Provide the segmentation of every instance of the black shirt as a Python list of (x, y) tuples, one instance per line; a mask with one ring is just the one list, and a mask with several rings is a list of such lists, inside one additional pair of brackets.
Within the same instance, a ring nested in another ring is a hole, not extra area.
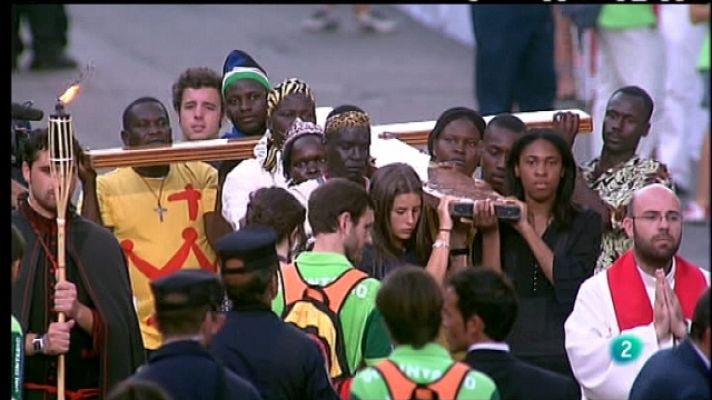
[(364, 247), (361, 260), (356, 267), (358, 269), (366, 273), (371, 277), (380, 280), (396, 269), (405, 265), (422, 266), (416, 255), (415, 249), (407, 249), (397, 258), (384, 260), (379, 266), (377, 259), (375, 246), (371, 244)]
[[(564, 347), (564, 324), (573, 307), (578, 290), (583, 281), (592, 276), (595, 264), (600, 252), (601, 236), (601, 224), (599, 214), (592, 210), (575, 211), (569, 227), (565, 230), (557, 220), (553, 221), (543, 234), (542, 239), (554, 253), (553, 264), (553, 283), (549, 281), (543, 273), (525, 239), (509, 225), (500, 224), (501, 244), (501, 260), (503, 269), (512, 281), (519, 300), (519, 308), (518, 317), (507, 340), (514, 355), (543, 367), (571, 375)], [(541, 360), (546, 359), (555, 360), (553, 365)]]

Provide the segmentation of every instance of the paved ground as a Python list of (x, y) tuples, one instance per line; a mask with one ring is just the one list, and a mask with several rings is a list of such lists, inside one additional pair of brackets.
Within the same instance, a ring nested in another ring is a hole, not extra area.
[[(273, 83), (289, 77), (300, 77), (311, 84), (319, 105), (332, 106), (347, 103), (359, 105), (369, 113), (375, 123), (433, 120), (445, 109), (458, 105), (476, 107), (473, 97), (473, 50), (436, 34), (392, 8), (384, 10), (401, 24), (399, 33), (381, 36), (360, 33), (353, 19), (350, 6), (338, 6), (343, 29), (330, 34), (309, 34), (301, 31), (299, 23), (315, 9), (309, 5), (70, 5), (69, 12), (71, 20), (70, 53), (83, 63), (94, 65), (93, 71), (84, 83), (80, 97), (68, 107), (74, 118), (78, 139), (85, 145), (95, 148), (120, 146), (120, 118), (125, 106), (137, 97), (151, 95), (171, 105), (170, 87), (178, 74), (189, 66), (208, 66), (220, 71), (225, 57), (230, 50), (237, 48), (247, 50), (268, 72)], [(12, 101), (34, 100), (37, 107), (47, 112), (53, 109), (55, 99), (79, 74), (75, 72), (34, 73), (22, 71), (12, 74)], [(710, 226), (706, 225), (686, 225), (681, 254), (709, 269)], [(180, 134), (173, 115), (174, 137)]]

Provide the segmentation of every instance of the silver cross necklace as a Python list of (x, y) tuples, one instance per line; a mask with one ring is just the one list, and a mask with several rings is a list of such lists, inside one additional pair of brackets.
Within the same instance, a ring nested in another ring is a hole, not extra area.
[(157, 206), (153, 210), (159, 215), (159, 219), (161, 223), (164, 221), (164, 213), (167, 213), (167, 208), (163, 207), (161, 201), (162, 203), (162, 196), (164, 184), (168, 176), (169, 175), (165, 175), (161, 180), (160, 187), (157, 195), (149, 183), (144, 177), (139, 174), (139, 176), (157, 200)]

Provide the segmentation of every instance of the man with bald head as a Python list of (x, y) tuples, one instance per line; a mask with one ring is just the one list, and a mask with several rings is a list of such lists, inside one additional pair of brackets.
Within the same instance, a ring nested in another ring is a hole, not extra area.
[(677, 254), (682, 236), (681, 202), (672, 190), (661, 184), (652, 184), (633, 192), (623, 224), (626, 234), (633, 242), (632, 249), (626, 252), (605, 271), (590, 278), (580, 286), (573, 311), (565, 323), (565, 346), (574, 375), (581, 385), (586, 399), (627, 399), (635, 378), (646, 361), (659, 350), (674, 347), (686, 337), (696, 303), (710, 283), (710, 273), (692, 264)]

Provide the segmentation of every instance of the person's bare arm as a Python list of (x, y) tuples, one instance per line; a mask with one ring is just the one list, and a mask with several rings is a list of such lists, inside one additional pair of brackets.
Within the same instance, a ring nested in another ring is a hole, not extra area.
[(572, 196), (572, 201), (589, 208), (597, 212), (601, 216), (602, 228), (603, 231), (607, 230), (610, 226), (610, 213), (609, 209), (596, 191), (590, 188), (584, 179), (583, 174), (579, 171), (576, 175), (574, 190)]
[(223, 171), (223, 167), (227, 165), (228, 161), (223, 161), (223, 165), (218, 170), (218, 175), (217, 190), (214, 210), (210, 212), (206, 212), (203, 217), (206, 235), (208, 242), (213, 249), (217, 249), (217, 243), (220, 238), (233, 231), (232, 225), (226, 220), (222, 213), (222, 193), (226, 176), (228, 171)]
[[(516, 228), (520, 234), (525, 240), (532, 252), (537, 263), (549, 282), (553, 284), (554, 282), (553, 268), (554, 254), (552, 250), (528, 223), (520, 225)], [(525, 219), (524, 215), (521, 219)]]
[(482, 251), (481, 264), (486, 267), (501, 272), (501, 248), (500, 241), (499, 224), (494, 207), (494, 201), (488, 199), (483, 201), (478, 201), (475, 206), (474, 226), (478, 228), (482, 236)]
[[(468, 235), (472, 227), (470, 223), (460, 221), (456, 221), (450, 239), (450, 251), (455, 250), (456, 251), (469, 249), (470, 242)], [(449, 273), (453, 273), (472, 265), (469, 252), (461, 252), (463, 253), (451, 254), (449, 256)]]
[(217, 243), (220, 238), (234, 230), (228, 221), (222, 216), (221, 196), (219, 192), (216, 198), (216, 206), (214, 211), (208, 212), (203, 215), (204, 224), (208, 243), (215, 249), (217, 249)]
[(529, 222), (527, 217), (528, 215), (528, 209), (527, 204), (511, 196), (507, 201), (517, 205), (521, 211), (521, 218), (516, 222), (511, 222), (512, 226), (521, 236), (525, 241), (530, 249), (539, 267), (549, 282), (554, 283), (553, 267), (554, 257), (553, 251), (544, 241)]
[(454, 224), (449, 213), (448, 204), (454, 199), (450, 196), (444, 196), (440, 201), (438, 205), (438, 219), (439, 229), (436, 238), (436, 242), (448, 244), (445, 246), (439, 246), (435, 247), (431, 250), (431, 254), (426, 265), (426, 270), (435, 278), (438, 283), (443, 284), (447, 273), (450, 250), (452, 243), (451, 237)]
[(570, 148), (572, 148), (579, 130), (580, 124), (580, 117), (578, 114), (568, 111), (564, 112), (563, 111), (553, 114), (553, 124), (552, 129), (558, 133), (566, 142)]
[(573, 57), (573, 42), (571, 34), (571, 23), (569, 19), (564, 17), (558, 5), (553, 5), (552, 10), (554, 20), (555, 32), (554, 36), (555, 62), (555, 66), (557, 81), (557, 98), (564, 99), (575, 97), (576, 93), (576, 82), (574, 76)]
[[(577, 170), (573, 194), (571, 200), (578, 204), (594, 210), (601, 216), (604, 231), (609, 225), (610, 221), (610, 217), (608, 209), (595, 190), (589, 188), (580, 170)], [(554, 114), (553, 129), (559, 133), (566, 141), (571, 149), (574, 144), (579, 130), (580, 122), (580, 118), (577, 114), (570, 112), (559, 112)]]
[(100, 225), (103, 225), (99, 208), (99, 204), (97, 196), (96, 183), (97, 175), (96, 170), (92, 167), (88, 157), (80, 148), (77, 159), (77, 165), (79, 178), (82, 184), (82, 191), (83, 195), (82, 204), (81, 215), (86, 218)]
[(704, 22), (708, 22), (710, 19), (710, 4), (690, 4), (690, 19), (692, 23), (696, 24)]

